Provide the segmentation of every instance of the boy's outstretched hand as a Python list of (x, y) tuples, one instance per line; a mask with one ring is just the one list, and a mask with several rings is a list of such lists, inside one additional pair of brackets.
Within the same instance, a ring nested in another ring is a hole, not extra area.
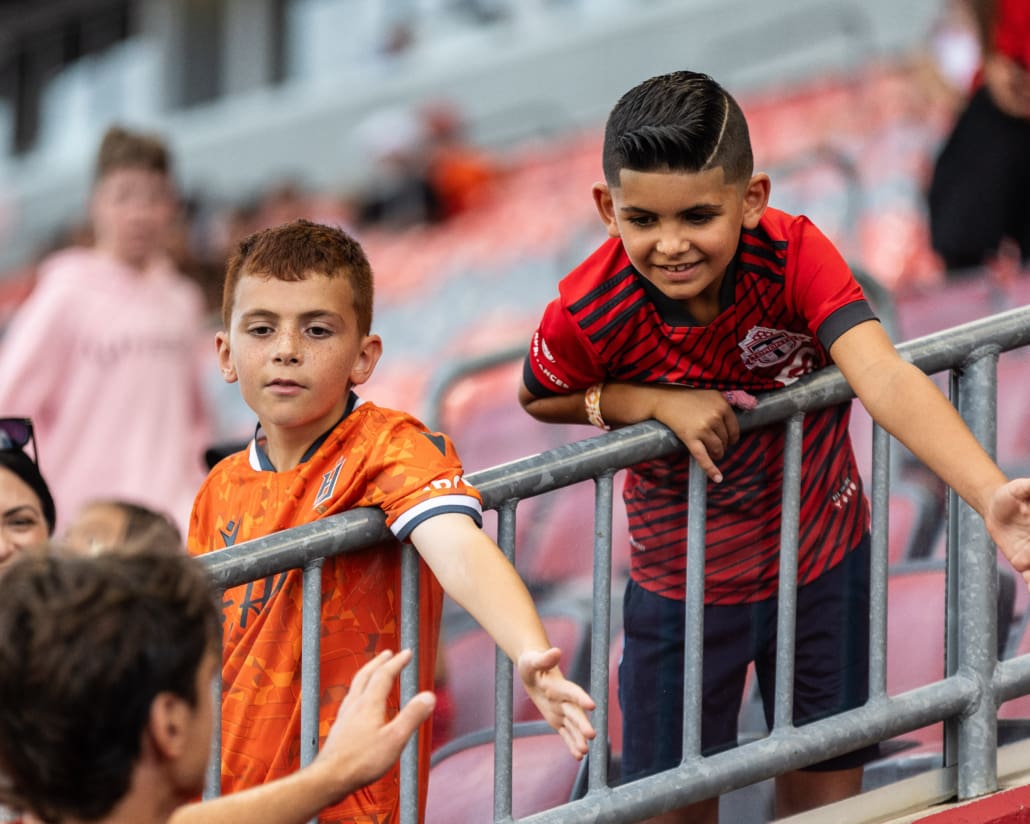
[(985, 522), (990, 536), (1030, 588), (1030, 478), (1020, 478), (1005, 483), (994, 492), (985, 515)]
[(382, 652), (358, 670), (321, 750), (310, 768), (324, 769), (327, 774), (336, 778), (339, 799), (382, 776), (398, 759), (405, 744), (419, 726), (431, 715), (436, 698), (430, 691), (416, 694), (391, 721), (386, 719), (386, 703), (399, 673), (412, 657), (410, 649), (395, 654), (389, 651)]
[(588, 753), (589, 740), (594, 738), (596, 733), (586, 713), (595, 708), (595, 703), (581, 687), (565, 678), (558, 666), (560, 658), (560, 649), (553, 647), (547, 650), (526, 651), (518, 658), (518, 672), (528, 694), (549, 724), (557, 731), (565, 742), (571, 754), (579, 761)]

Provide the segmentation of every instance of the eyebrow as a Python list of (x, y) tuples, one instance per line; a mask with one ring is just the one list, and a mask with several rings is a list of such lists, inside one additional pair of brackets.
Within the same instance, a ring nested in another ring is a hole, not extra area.
[[(246, 312), (241, 315), (241, 320), (245, 321), (265, 319), (278, 319), (281, 317), (280, 313), (270, 309), (255, 309)], [(307, 321), (322, 318), (342, 319), (338, 313), (329, 310), (319, 309), (300, 313), (299, 318), (303, 321)]]
[(2, 513), (2, 517), (6, 518), (25, 510), (38, 517), (42, 518), (42, 512), (34, 506), (30, 504), (21, 504), (7, 510)]
[[(717, 213), (721, 213), (725, 210), (722, 204), (714, 203), (699, 203), (678, 211), (677, 214), (686, 214), (704, 212)], [(651, 214), (656, 214), (653, 210), (630, 204), (626, 204), (619, 209), (622, 213), (637, 212)]]

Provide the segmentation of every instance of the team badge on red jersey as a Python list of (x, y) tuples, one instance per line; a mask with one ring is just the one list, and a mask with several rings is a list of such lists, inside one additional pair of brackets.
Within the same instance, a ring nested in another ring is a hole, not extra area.
[(751, 370), (770, 367), (788, 360), (802, 347), (811, 344), (811, 337), (806, 335), (783, 330), (754, 326), (748, 332), (745, 338), (737, 344), (742, 349), (742, 359), (746, 367)]

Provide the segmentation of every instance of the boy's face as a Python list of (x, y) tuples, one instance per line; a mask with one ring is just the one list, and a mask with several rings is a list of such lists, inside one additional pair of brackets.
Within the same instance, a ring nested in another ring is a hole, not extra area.
[(595, 204), (610, 236), (620, 238), (633, 266), (667, 297), (684, 303), (698, 321), (706, 323), (718, 313), (718, 293), (725, 271), (736, 253), (742, 227), (755, 228), (768, 202), (769, 180), (765, 174), (754, 175), (747, 183), (725, 183), (722, 167), (700, 172), (656, 171), (645, 172), (622, 169), (618, 188), (600, 182), (594, 186)]
[(244, 272), (237, 285), (229, 330), (218, 333), (217, 340), (220, 363), (226, 381), (239, 383), (244, 400), (256, 413), (268, 437), (285, 436), (291, 441), (310, 443), (334, 425), (344, 412), (350, 387), (365, 382), (371, 375), (381, 353), (381, 342), (377, 335), (363, 335), (359, 329), (351, 285), (346, 278), (312, 274), (303, 280), (288, 282)]
[(110, 170), (94, 185), (90, 205), (90, 214), (97, 247), (134, 268), (141, 268), (157, 253), (164, 251), (175, 215), (176, 201), (166, 174), (141, 168), (126, 167)]

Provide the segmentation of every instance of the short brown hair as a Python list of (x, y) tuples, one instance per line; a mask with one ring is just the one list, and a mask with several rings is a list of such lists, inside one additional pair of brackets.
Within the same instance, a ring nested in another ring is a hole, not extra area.
[(169, 175), (171, 171), (171, 157), (167, 147), (161, 138), (156, 135), (132, 131), (119, 125), (113, 125), (104, 134), (97, 153), (94, 176), (94, 181), (98, 181), (112, 171), (124, 168), (137, 168)]
[(20, 554), (0, 577), (0, 802), (29, 811), (49, 823), (69, 817), (94, 821), (108, 814), (128, 791), (153, 701), (160, 693), (169, 692), (195, 705), (198, 699), (197, 675), (205, 655), (219, 650), (220, 617), (211, 580), (199, 563), (176, 547), (155, 546), (131, 553), (115, 551), (97, 556), (72, 555), (53, 546)]
[(107, 506), (121, 511), (125, 517), (125, 528), (118, 549), (128, 552), (143, 550), (156, 545), (161, 546), (184, 548), (181, 530), (166, 513), (132, 501), (121, 499), (93, 499), (85, 506)]
[(345, 277), (351, 285), (360, 334), (367, 335), (371, 329), (374, 294), (372, 269), (361, 245), (347, 233), (337, 228), (301, 219), (254, 233), (242, 240), (228, 263), (223, 289), (222, 318), (227, 331), (230, 326), (236, 288), (241, 278), (250, 275), (290, 282), (302, 281), (314, 273), (332, 278)]

